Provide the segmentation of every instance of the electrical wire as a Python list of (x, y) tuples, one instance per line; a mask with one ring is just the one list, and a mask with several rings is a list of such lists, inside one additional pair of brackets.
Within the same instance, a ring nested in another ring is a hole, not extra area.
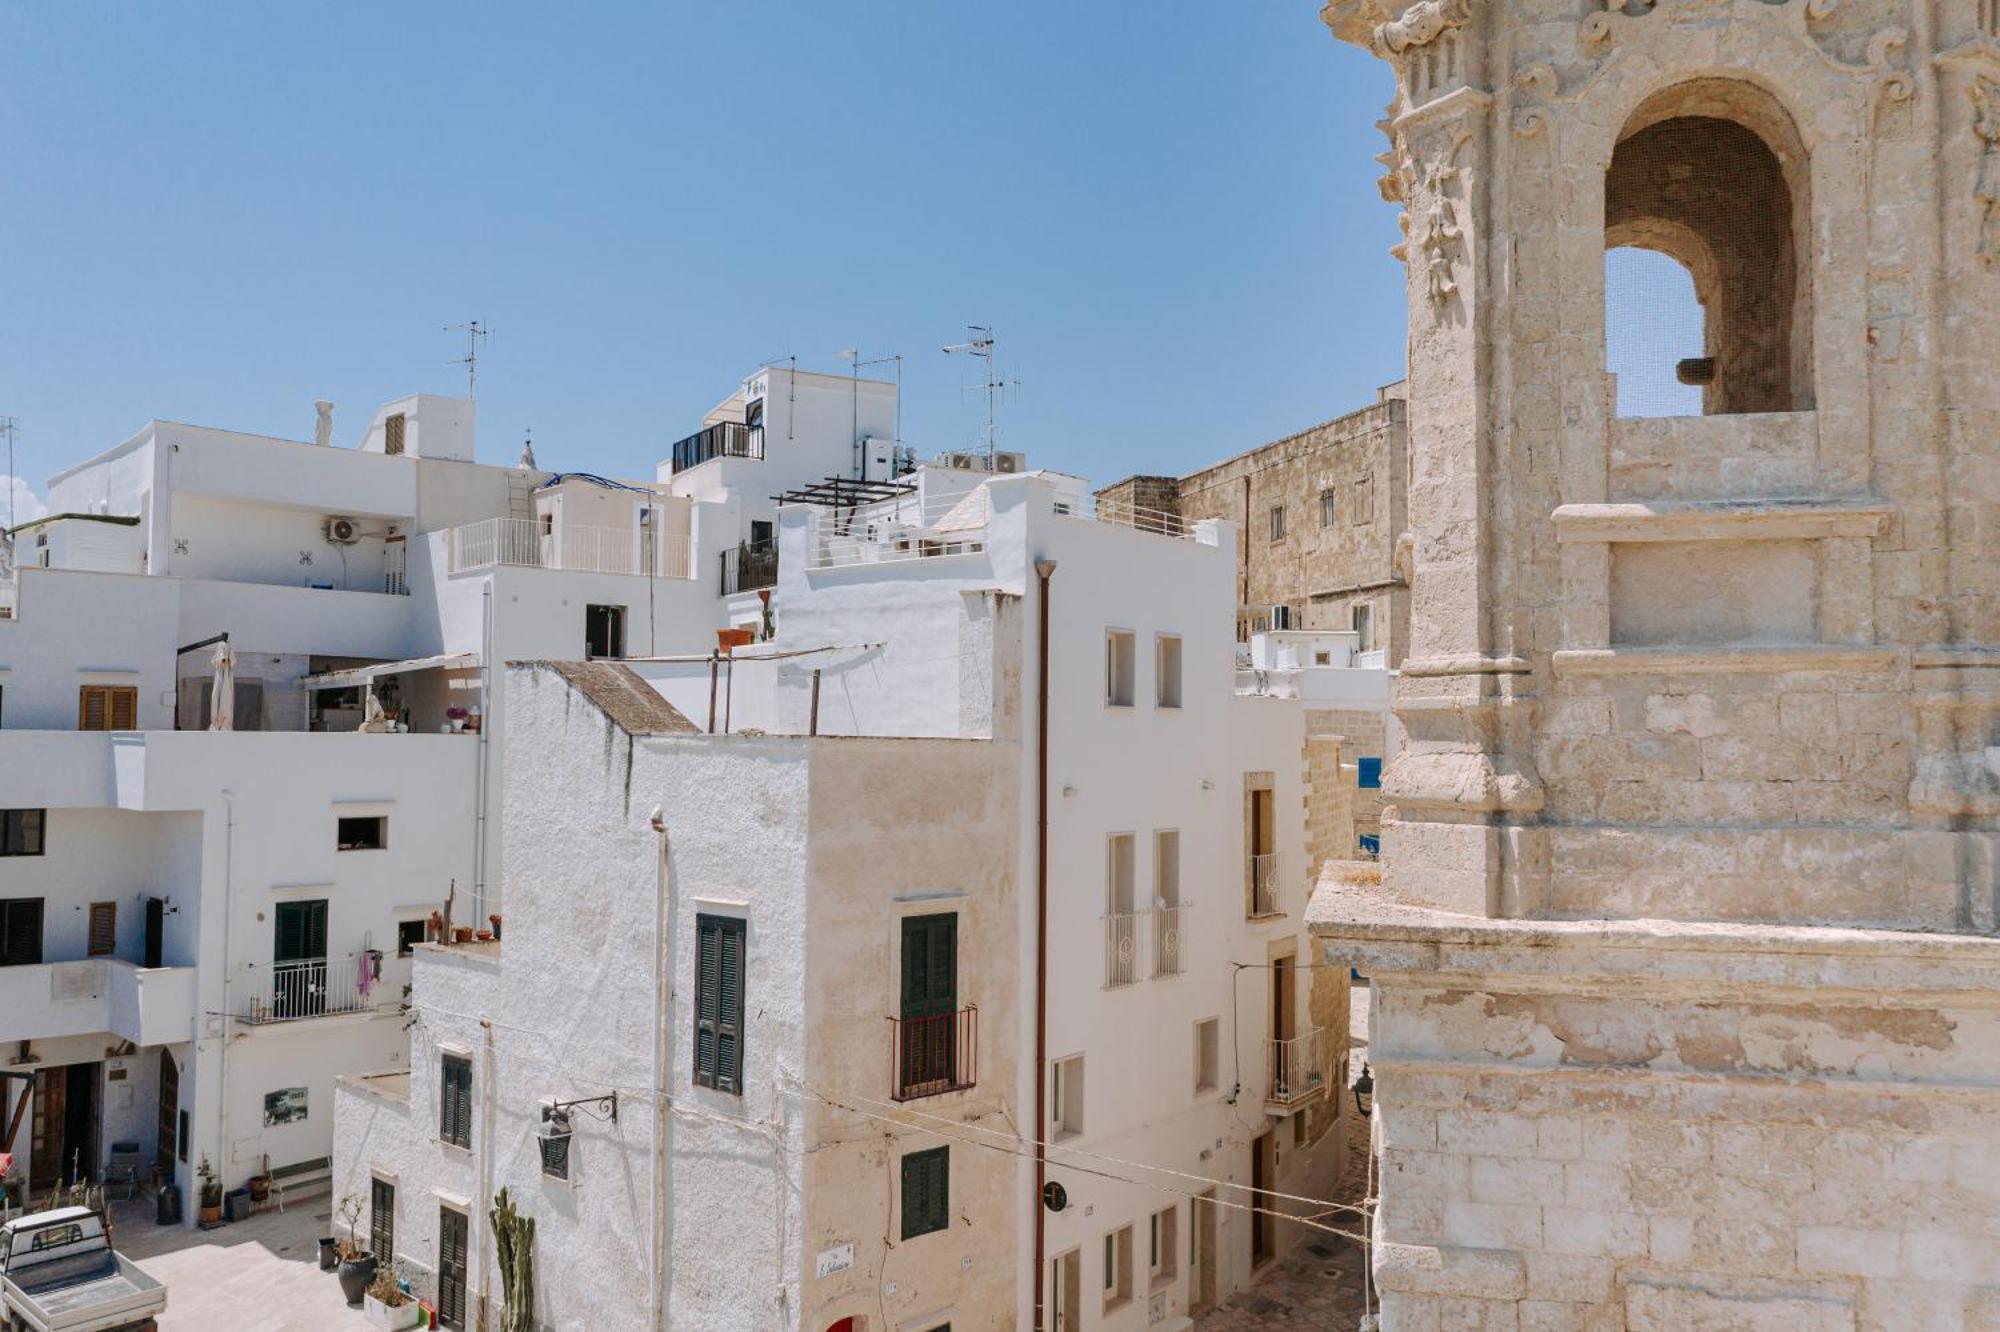
[[(1295, 1195), (1178, 1170), (1174, 1168), (1120, 1158), (1052, 1142), (1038, 1144), (1034, 1140), (979, 1125), (934, 1115), (899, 1104), (882, 1101), (855, 1093), (847, 1093), (856, 1101), (958, 1128), (970, 1129), (1019, 1142), (1025, 1147), (1042, 1146), (1049, 1154), (1062, 1153), (1083, 1157), (1122, 1167), (1157, 1172), (1210, 1185), (1239, 1189), (1275, 1198), (1365, 1215), (1364, 1208), (1304, 1195)], [(819, 1095), (819, 1090), (793, 1077), (798, 1085)]]
[[(1206, 1204), (1287, 1221), (1355, 1242), (1365, 1248), (1372, 1242), (1368, 1237), (1292, 1213), (1211, 1197), (1207, 1195), (1072, 1163), (1060, 1167), (1074, 1173), (1085, 1174), (1202, 1202)], [(809, 1084), (798, 1082), (799, 1086), (826, 1104), (881, 1122), (952, 1141), (1029, 1160), (1035, 1159), (1031, 1152), (912, 1123), (907, 1120), (879, 1114), (842, 1101)]]

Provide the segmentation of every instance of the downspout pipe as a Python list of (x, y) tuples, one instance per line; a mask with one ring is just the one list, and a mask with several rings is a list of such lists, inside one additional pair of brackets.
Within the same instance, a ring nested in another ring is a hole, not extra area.
[[(228, 1168), (228, 1060), (231, 1037), (230, 1025), (233, 1008), (231, 985), (235, 967), (230, 948), (233, 911), (233, 831), (236, 824), (235, 797), (232, 789), (224, 788), (218, 793), (227, 804), (225, 827), (224, 881), (222, 899), (223, 928), (222, 953), (223, 987), (220, 1020), (221, 1037), (218, 1052), (217, 1179), (223, 1179)], [(196, 1209), (190, 1208), (187, 1214), (196, 1215)]]
[(663, 808), (655, 806), (649, 822), (657, 837), (655, 944), (653, 1011), (653, 1137), (651, 1155), (650, 1238), (652, 1275), (650, 1286), (653, 1332), (667, 1332), (669, 1272), (667, 1266), (667, 1170), (669, 1025), (666, 1012), (671, 993), (668, 977), (673, 955), (670, 933), (669, 836)]
[(1035, 1112), (1032, 1119), (1035, 1141), (1035, 1183), (1031, 1205), (1035, 1218), (1033, 1253), (1034, 1273), (1034, 1330), (1042, 1332), (1046, 1327), (1045, 1207), (1043, 1197), (1047, 1181), (1047, 990), (1049, 822), (1048, 818), (1050, 702), (1050, 583), (1057, 566), (1054, 560), (1044, 558), (1034, 561), (1039, 587), (1038, 673), (1037, 678), (1035, 1057)]

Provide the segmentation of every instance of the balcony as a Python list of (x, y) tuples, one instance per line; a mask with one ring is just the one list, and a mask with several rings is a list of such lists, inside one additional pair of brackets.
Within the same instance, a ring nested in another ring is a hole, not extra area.
[(1140, 978), (1139, 953), (1140, 922), (1147, 913), (1136, 912), (1114, 913), (1105, 916), (1106, 934), (1106, 988), (1117, 988), (1133, 984)]
[(1186, 910), (1186, 904), (1177, 904), (1159, 907), (1153, 912), (1154, 972), (1155, 977), (1180, 974), (1184, 968), (1184, 929), (1183, 914)]
[(1314, 1028), (1290, 1038), (1267, 1040), (1267, 1107), (1286, 1112), (1317, 1099), (1325, 1090), (1325, 1078), (1319, 1064), (1318, 1052), (1320, 1029)]
[(376, 1007), (382, 986), (378, 981), (367, 995), (360, 991), (358, 953), (336, 958), (282, 963), (266, 966), (250, 964), (238, 969), (235, 1005), (238, 1020), (250, 1025), (266, 1025), (372, 1011)]
[(592, 527), (567, 524), (546, 527), (540, 519), (492, 518), (451, 529), (448, 555), (451, 574), (498, 566), (692, 579), (691, 540), (685, 533), (644, 534), (637, 528)]
[(38, 1040), (109, 1033), (143, 1047), (191, 1039), (195, 1006), (195, 967), (145, 968), (113, 956), (72, 961), (0, 967), (0, 1014), (6, 1014), (10, 1037)]
[(913, 491), (856, 507), (822, 506), (814, 509), (809, 530), (808, 568), (818, 570), (984, 552), (986, 547), (989, 510), (987, 490), (982, 484), (964, 492), (923, 495)]
[(1275, 853), (1254, 854), (1250, 858), (1250, 918), (1261, 919), (1281, 915), (1283, 910), (1279, 898), (1278, 858)]
[(971, 1088), (976, 1085), (977, 1028), (978, 1009), (975, 1004), (952, 1013), (916, 1018), (891, 1018), (893, 1075), (891, 1097), (899, 1103)]
[(778, 549), (776, 541), (768, 540), (757, 542), (743, 542), (734, 548), (721, 551), (721, 594), (726, 596), (741, 592), (748, 592), (777, 586)]
[(670, 452), (672, 470), (675, 474), (719, 457), (761, 459), (765, 456), (763, 426), (748, 426), (736, 423), (720, 423), (708, 427), (676, 442)]

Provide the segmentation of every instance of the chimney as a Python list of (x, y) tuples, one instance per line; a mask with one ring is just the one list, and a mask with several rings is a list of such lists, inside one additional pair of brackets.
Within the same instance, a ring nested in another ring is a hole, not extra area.
[(328, 447), (331, 442), (333, 402), (326, 400), (317, 400), (315, 404), (316, 416), (314, 443), (321, 447)]

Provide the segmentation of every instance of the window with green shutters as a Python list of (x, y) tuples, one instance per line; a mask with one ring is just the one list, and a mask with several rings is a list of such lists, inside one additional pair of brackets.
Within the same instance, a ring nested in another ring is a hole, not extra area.
[(472, 1112), (472, 1070), (470, 1058), (464, 1056), (447, 1054), (442, 1056), (440, 1068), (440, 1121), (439, 1136), (442, 1141), (464, 1148), (470, 1147)]
[(742, 1095), (742, 1061), (746, 922), (740, 918), (697, 914), (696, 998), (693, 1082), (735, 1095)]
[(465, 1213), (446, 1207), (440, 1209), (440, 1225), (438, 1279), (438, 1317), (441, 1328), (463, 1329), (465, 1325), (468, 1244), (468, 1219)]
[(371, 1182), (370, 1238), (371, 1250), (380, 1265), (386, 1268), (390, 1265), (393, 1255), (395, 1185), (379, 1177), (372, 1177)]
[(901, 1236), (903, 1240), (949, 1228), (949, 1147), (939, 1147), (907, 1154), (902, 1159), (902, 1219)]

